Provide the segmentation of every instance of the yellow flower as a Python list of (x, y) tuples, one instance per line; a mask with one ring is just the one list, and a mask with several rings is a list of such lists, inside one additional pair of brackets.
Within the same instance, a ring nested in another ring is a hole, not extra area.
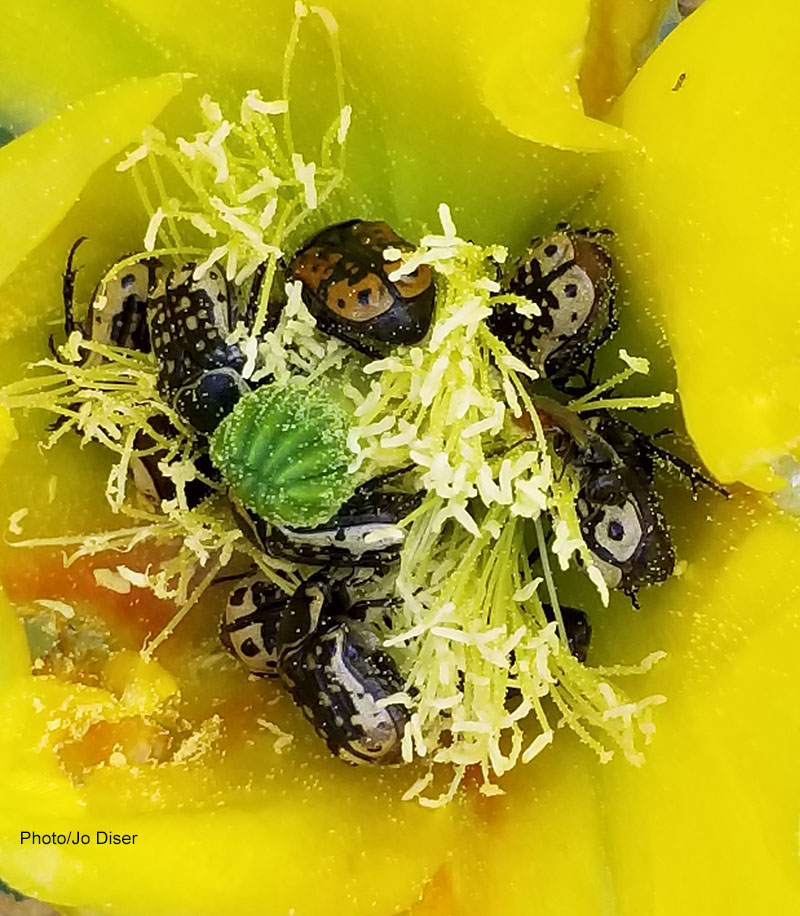
[[(198, 667), (215, 622), (195, 616), (155, 664), (121, 650), (90, 685), (30, 675), (26, 640), (8, 601), (0, 602), (0, 785), (0, 876), (23, 892), (81, 911), (136, 916), (235, 916), (240, 913), (457, 914), (750, 914), (798, 912), (798, 694), (800, 538), (793, 520), (776, 512), (765, 497), (736, 486), (733, 500), (704, 497), (694, 505), (675, 487), (666, 503), (684, 573), (643, 596), (641, 613), (618, 601), (594, 617), (593, 661), (633, 661), (660, 647), (669, 657), (647, 677), (647, 691), (668, 696), (641, 770), (617, 759), (604, 767), (569, 734), (502, 784), (507, 794), (489, 800), (467, 792), (452, 806), (434, 812), (400, 801), (406, 774), (347, 769), (302, 735), (282, 754), (280, 727), (299, 721), (289, 703)], [(413, 238), (433, 224), (439, 201), (448, 201), (462, 235), (515, 248), (566, 215), (612, 226), (618, 237), (624, 346), (652, 358), (658, 382), (676, 379), (689, 430), (707, 467), (722, 480), (775, 489), (771, 465), (797, 447), (800, 434), (800, 327), (798, 114), (800, 11), (794, 1), (710, 0), (657, 50), (610, 112), (607, 100), (623, 87), (663, 5), (640, 0), (520, 0), (496, 4), (406, 3), (399, 9), (343, 0), (330, 6), (339, 24), (354, 113), (348, 170), (354, 180), (352, 213), (382, 217)], [(282, 2), (239, 3), (137, 0), (76, 5), (32, 0), (7, 12), (0, 75), (0, 110), (22, 136), (0, 151), (0, 329), (2, 382), (20, 375), (20, 362), (42, 356), (58, 316), (63, 255), (77, 235), (89, 235), (86, 275), (95, 276), (122, 253), (140, 247), (146, 221), (131, 185), (112, 165), (152, 119), (169, 132), (189, 130), (197, 95), (205, 90), (230, 103), (256, 85), (275, 97), (292, 10)], [(18, 422), (19, 439), (5, 457), (0, 509), (28, 534), (90, 531), (117, 524), (104, 505), (102, 454), (66, 441), (44, 456), (35, 449), (45, 421), (33, 415)], [(63, 573), (60, 556), (1, 547), (0, 577), (16, 605), (47, 599), (112, 619), (119, 649), (135, 649), (166, 611), (157, 601), (96, 589), (91, 567)], [(296, 64), (299, 131), (335, 100), (320, 34), (310, 30)], [(158, 766), (160, 713), (179, 687), (185, 696), (179, 714), (197, 724), (170, 765)], [(120, 730), (52, 749), (64, 721), (99, 711)], [(66, 833), (90, 834), (90, 845), (30, 845), (20, 832)], [(137, 836), (133, 845), (95, 845), (96, 831)], [(15, 434), (6, 417), (0, 417), (0, 457)], [(139, 764), (115, 767), (122, 753)]]

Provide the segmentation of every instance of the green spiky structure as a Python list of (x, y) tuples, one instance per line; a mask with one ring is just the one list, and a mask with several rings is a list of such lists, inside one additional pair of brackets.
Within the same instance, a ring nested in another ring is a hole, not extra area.
[(353, 456), (347, 446), (348, 416), (324, 390), (314, 387), (270, 385), (256, 390), (241, 399), (234, 410), (218, 427), (211, 440), (210, 457), (240, 502), (261, 517), (275, 523), (297, 527), (313, 527), (328, 521), (353, 492), (353, 479), (347, 468)]

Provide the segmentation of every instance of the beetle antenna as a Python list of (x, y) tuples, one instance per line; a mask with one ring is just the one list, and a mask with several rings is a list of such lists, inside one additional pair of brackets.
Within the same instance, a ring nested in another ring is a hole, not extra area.
[(258, 308), (258, 303), (260, 298), (265, 276), (269, 261), (266, 260), (258, 265), (254, 273), (244, 317), (246, 326), (252, 329), (254, 324)]
[(64, 308), (64, 327), (67, 338), (79, 325), (75, 322), (73, 313), (74, 299), (74, 280), (81, 267), (74, 267), (75, 254), (82, 243), (86, 241), (87, 237), (81, 236), (74, 242), (69, 251), (62, 281), (62, 293)]
[(416, 469), (417, 465), (412, 463), (399, 468), (370, 478), (356, 488), (356, 492), (360, 495), (366, 495), (371, 493), (385, 482), (404, 475)]
[(676, 456), (654, 444), (649, 438), (643, 437), (643, 447), (651, 453), (653, 457), (675, 468), (679, 474), (688, 480), (694, 497), (696, 497), (700, 486), (704, 486), (720, 494), (726, 498), (730, 498), (730, 493), (722, 486), (703, 474), (689, 462)]

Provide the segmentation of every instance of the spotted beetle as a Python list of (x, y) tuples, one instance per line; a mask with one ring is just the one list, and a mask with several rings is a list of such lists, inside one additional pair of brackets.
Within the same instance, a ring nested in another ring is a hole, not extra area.
[[(578, 609), (561, 605), (560, 610), (565, 628), (568, 646), (571, 654), (581, 663), (585, 663), (591, 639), (592, 628), (586, 613)], [(542, 604), (547, 622), (554, 622), (556, 618), (553, 608), (548, 604)]]
[(655, 445), (651, 438), (624, 421), (601, 410), (585, 420), (590, 442), (577, 462), (585, 478), (576, 504), (584, 536), (610, 587), (620, 586), (635, 602), (635, 590), (638, 585), (661, 583), (673, 573), (674, 557), (669, 536), (653, 486), (655, 461), (660, 461), (675, 468), (690, 484), (694, 493), (703, 485), (726, 497), (727, 491), (704, 475), (689, 463)]
[(321, 331), (341, 339), (370, 356), (381, 355), (374, 343), (390, 345), (417, 343), (425, 337), (431, 324), (435, 300), (435, 289), (431, 269), (423, 264), (410, 274), (391, 280), (388, 276), (401, 265), (397, 260), (387, 261), (383, 253), (392, 248), (408, 252), (414, 247), (396, 234), (386, 223), (352, 220), (323, 229), (296, 253), (288, 266), (288, 277), (301, 282), (303, 299)]
[(379, 489), (387, 478), (379, 477), (362, 485), (329, 521), (315, 528), (297, 528), (270, 524), (234, 503), (234, 512), (238, 523), (247, 537), (268, 554), (297, 562), (318, 565), (349, 566), (382, 570), (398, 559), (405, 533), (397, 525), (419, 505), (423, 494), (383, 490)]
[[(620, 588), (635, 604), (638, 587), (663, 582), (673, 574), (675, 561), (670, 536), (661, 512), (658, 498), (652, 486), (652, 465), (625, 452), (621, 456), (606, 438), (568, 409), (547, 398), (539, 397), (536, 403), (538, 412), (555, 450), (566, 466), (572, 467), (577, 474), (579, 489), (575, 504), (582, 536), (594, 562), (609, 588)], [(605, 429), (616, 420), (607, 416)]]
[[(657, 584), (669, 578), (674, 569), (674, 555), (669, 535), (653, 485), (656, 461), (675, 468), (690, 484), (694, 494), (701, 484), (728, 498), (728, 492), (688, 462), (657, 446), (651, 437), (603, 409), (583, 417), (548, 397), (536, 395), (536, 409), (543, 428), (564, 465), (575, 469), (580, 487), (576, 507), (584, 540), (609, 587), (622, 589), (637, 607), (636, 591), (641, 585)], [(524, 427), (529, 427), (530, 418), (519, 423)]]
[(574, 230), (562, 223), (549, 235), (534, 239), (522, 257), (514, 263), (502, 283), (502, 293), (509, 293), (529, 299), (539, 313), (525, 314), (514, 304), (499, 303), (487, 319), (488, 328), (508, 347), (512, 354), (559, 386), (563, 386), (618, 327), (614, 306), (614, 285), (610, 255), (599, 240), (610, 231)]
[(636, 591), (640, 586), (662, 583), (673, 574), (675, 560), (671, 540), (654, 491), (634, 475), (622, 471), (616, 475), (614, 487), (610, 486), (610, 475), (602, 484), (602, 499), (597, 494), (601, 492), (587, 465), (580, 465), (581, 486), (576, 504), (582, 534), (594, 561), (609, 588), (620, 588), (636, 605)]
[[(74, 265), (76, 252), (86, 239), (82, 236), (72, 246), (69, 252), (62, 282), (65, 333), (68, 338), (74, 330), (79, 330), (83, 337), (102, 344), (134, 349), (146, 353), (151, 350), (147, 314), (147, 309), (150, 293), (162, 264), (156, 258), (145, 258), (132, 264), (125, 264), (111, 271), (106, 283), (96, 288), (91, 298), (86, 326), (74, 319), (74, 299), (75, 279), (79, 269)], [(82, 364), (87, 367), (99, 364), (103, 359), (98, 353), (89, 353)]]
[(194, 264), (188, 264), (179, 270), (171, 271), (162, 277), (150, 297), (147, 310), (152, 349), (158, 364), (158, 387), (161, 394), (196, 431), (205, 434), (211, 433), (250, 387), (241, 375), (245, 360), (239, 346), (225, 342), (236, 318), (234, 301), (223, 273), (217, 267), (211, 267), (200, 281), (193, 278)]
[(220, 635), (222, 643), (231, 653), (242, 661), (253, 674), (266, 677), (278, 677), (278, 632), (281, 616), (285, 610), (289, 599), (285, 592), (258, 573), (249, 577), (233, 588), (229, 595), (220, 626)]
[(292, 598), (280, 623), (278, 635), (279, 671), (292, 696), (333, 753), (350, 763), (396, 764), (401, 762), (401, 743), (408, 716), (407, 707), (395, 703), (384, 705), (380, 702), (402, 690), (404, 683), (393, 660), (380, 646), (379, 640), (366, 624), (349, 618), (349, 596), (343, 582), (333, 582), (324, 570), (303, 583)]
[[(154, 438), (147, 432), (143, 430), (136, 433), (134, 441), (134, 451), (130, 459), (130, 471), (132, 482), (136, 490), (151, 506), (159, 507), (163, 500), (175, 500), (178, 492), (174, 480), (165, 473), (165, 452), (159, 449)], [(188, 508), (194, 508), (212, 494), (213, 488), (208, 483), (219, 481), (219, 473), (211, 462), (207, 452), (199, 451), (191, 456), (198, 476), (183, 483), (183, 492)], [(164, 438), (175, 434), (175, 430), (163, 415), (158, 415), (150, 418), (149, 423), (150, 429)]]
[[(156, 258), (146, 258), (113, 271), (103, 287), (96, 290), (90, 303), (88, 328), (75, 321), (73, 313), (74, 283), (77, 270), (74, 266), (75, 253), (82, 242), (82, 237), (71, 247), (63, 279), (63, 291), (66, 334), (78, 328), (85, 337), (104, 343), (153, 353), (158, 365), (158, 393), (200, 434), (209, 434), (231, 410), (240, 396), (250, 388), (241, 375), (245, 360), (238, 346), (225, 341), (240, 314), (238, 302), (219, 267), (213, 264), (199, 281), (193, 275), (196, 265), (191, 263), (170, 271)], [(257, 271), (245, 315), (251, 311), (263, 278), (263, 271)], [(84, 365), (92, 365), (102, 359), (91, 353)]]
[(395, 764), (401, 762), (401, 742), (409, 713), (403, 705), (380, 703), (403, 689), (403, 681), (392, 658), (380, 647), (379, 640), (367, 624), (354, 618), (354, 609), (344, 580), (331, 575), (330, 570), (320, 570), (304, 582), (290, 598), (257, 574), (232, 590), (221, 629), (224, 645), (255, 674), (268, 677), (279, 675), (311, 724), (335, 755), (350, 763)]

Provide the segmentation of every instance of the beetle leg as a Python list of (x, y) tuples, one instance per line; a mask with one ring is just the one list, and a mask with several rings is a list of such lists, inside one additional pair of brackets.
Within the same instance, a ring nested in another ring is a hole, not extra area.
[[(585, 663), (590, 643), (592, 629), (587, 614), (581, 610), (572, 607), (561, 605), (560, 610), (564, 625), (566, 640), (571, 653), (580, 663)], [(550, 623), (557, 620), (552, 605), (542, 602), (542, 607), (546, 620)]]
[(637, 597), (638, 590), (634, 586), (628, 585), (627, 586), (623, 585), (621, 589), (636, 610), (640, 610), (640, 604)]
[(584, 396), (591, 391), (594, 386), (593, 377), (595, 353), (591, 353), (586, 370), (571, 366), (567, 375), (549, 379), (554, 388), (563, 394), (577, 398)]
[(487, 460), (506, 456), (520, 446), (526, 443), (535, 441), (535, 436), (531, 435), (522, 437), (510, 445), (497, 448), (485, 453), (483, 457)]
[(401, 602), (401, 598), (394, 598), (390, 599), (384, 598), (378, 598), (374, 599), (364, 599), (351, 604), (346, 615), (350, 618), (363, 621), (366, 617), (369, 610), (373, 608), (390, 608), (399, 606)]
[(599, 229), (591, 229), (587, 227), (576, 231), (576, 234), (582, 235), (591, 239), (599, 237), (612, 238), (617, 237), (614, 231), (607, 227), (603, 227)]
[(609, 297), (608, 312), (608, 322), (598, 335), (592, 340), (592, 357), (602, 344), (606, 342), (619, 328), (619, 320), (617, 312), (615, 308), (615, 298), (613, 288)]
[(596, 349), (593, 349), (588, 358), (586, 369), (580, 374), (582, 374), (587, 385), (593, 385), (593, 377), (595, 368), (596, 354)]
[[(74, 283), (76, 275), (81, 268), (75, 268), (73, 264), (75, 255), (81, 244), (86, 241), (86, 237), (82, 236), (75, 241), (70, 249), (62, 279), (62, 297), (64, 312), (64, 328), (66, 337), (69, 337), (72, 332), (77, 329), (85, 336), (85, 329), (74, 320)], [(48, 344), (50, 351), (55, 358), (60, 361), (60, 359), (54, 339), (54, 335), (50, 334), (48, 338)]]
[(562, 453), (557, 453), (561, 460), (561, 468), (556, 480), (559, 484), (563, 479), (569, 467), (573, 466), (579, 461), (580, 450), (576, 442), (570, 439), (566, 447)]
[(228, 582), (237, 581), (253, 576), (257, 570), (257, 567), (253, 564), (245, 572), (217, 577), (211, 582), (211, 586), (213, 586)]
[(636, 444), (640, 450), (651, 458), (673, 467), (677, 470), (679, 474), (688, 480), (695, 497), (699, 486), (705, 486), (728, 498), (730, 494), (720, 485), (706, 476), (689, 462), (677, 456), (655, 444), (652, 439), (672, 433), (670, 429), (663, 429), (651, 435), (645, 434), (627, 424)]

